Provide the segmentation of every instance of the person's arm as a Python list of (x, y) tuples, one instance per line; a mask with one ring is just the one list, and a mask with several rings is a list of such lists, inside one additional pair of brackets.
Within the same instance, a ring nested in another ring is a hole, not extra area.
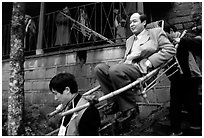
[(152, 31), (156, 31), (152, 33), (154, 33), (154, 36), (152, 37), (158, 37), (156, 38), (157, 40), (158, 48), (158, 52), (155, 53), (148, 57), (148, 59), (153, 67), (155, 68), (159, 66), (170, 59), (170, 58), (174, 56), (176, 52), (176, 48), (175, 50), (174, 46), (169, 40), (165, 32), (160, 28), (156, 28)]
[(118, 17), (118, 15), (116, 15), (114, 22), (116, 28), (117, 28), (119, 24), (117, 19)]
[(25, 31), (28, 32), (28, 29), (31, 23), (31, 19), (30, 18), (27, 24), (26, 23), (26, 27)]
[(201, 31), (202, 31), (202, 25), (198, 25), (200, 26), (196, 26), (192, 28), (192, 30)]
[(92, 106), (91, 106), (89, 107), (88, 107), (81, 118), (79, 122), (78, 130), (80, 135), (83, 136), (95, 136), (99, 135), (98, 132), (100, 125), (100, 116), (99, 112), (96, 107)]
[(184, 38), (180, 39), (180, 45), (187, 48), (188, 50), (194, 53), (198, 54), (202, 52), (202, 39), (198, 37), (193, 38), (187, 37), (182, 37)]
[(119, 24), (118, 21), (118, 17), (119, 13), (117, 12), (120, 12), (116, 9), (115, 8), (113, 12), (115, 13), (115, 17), (114, 24), (116, 28), (117, 28)]
[[(127, 58), (125, 62), (127, 64), (131, 64), (132, 62), (132, 60), (137, 59), (139, 56), (140, 58), (141, 50), (137, 49), (139, 50), (133, 52), (127, 56)], [(138, 48), (140, 48), (139, 46)]]

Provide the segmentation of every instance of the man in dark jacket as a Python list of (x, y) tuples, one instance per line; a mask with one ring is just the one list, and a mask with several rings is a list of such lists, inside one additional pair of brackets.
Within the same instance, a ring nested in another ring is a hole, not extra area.
[[(202, 25), (199, 25), (192, 28), (192, 32), (187, 34), (187, 37), (179, 38), (174, 39), (174, 42), (179, 44), (176, 55), (179, 63), (183, 72), (183, 75), (178, 72), (171, 77), (170, 78), (171, 83), (170, 94), (171, 98), (170, 99), (170, 116), (172, 132), (171, 136), (172, 135), (182, 135), (182, 121), (181, 112), (183, 109), (183, 104), (186, 109), (187, 109), (190, 119), (190, 128), (193, 129), (201, 129), (202, 123), (202, 111), (200, 107), (199, 102), (201, 102), (198, 95), (200, 86), (201, 86), (202, 74), (202, 39), (200, 33), (202, 29)], [(193, 13), (193, 18), (195, 18), (195, 16)], [(197, 19), (196, 17), (196, 21), (197, 23)]]

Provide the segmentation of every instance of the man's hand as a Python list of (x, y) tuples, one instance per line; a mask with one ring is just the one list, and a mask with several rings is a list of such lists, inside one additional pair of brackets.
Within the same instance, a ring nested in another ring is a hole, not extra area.
[(147, 70), (148, 69), (152, 67), (152, 64), (148, 59), (145, 63), (145, 65), (147, 66)]
[(61, 104), (57, 106), (56, 109), (57, 110), (61, 110), (63, 107), (63, 105)]
[(124, 63), (127, 64), (132, 64), (132, 60), (130, 60), (126, 59)]
[(174, 46), (175, 45), (181, 42), (179, 41), (182, 39), (178, 38), (174, 38), (173, 41)]
[(192, 30), (196, 30), (197, 28), (198, 27), (193, 27)]

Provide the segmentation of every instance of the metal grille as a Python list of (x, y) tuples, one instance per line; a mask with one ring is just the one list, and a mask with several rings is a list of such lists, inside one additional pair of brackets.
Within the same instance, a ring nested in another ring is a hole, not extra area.
[[(102, 44), (108, 44), (107, 40), (105, 40), (91, 33), (86, 32), (83, 28), (72, 21), (68, 19), (61, 14), (62, 10), (46, 14), (44, 17), (43, 43), (43, 49), (45, 53), (48, 52), (67, 49), (75, 47), (88, 46), (92, 46)], [(107, 2), (103, 3), (99, 2), (100, 3), (93, 3), (77, 7), (69, 8), (69, 16), (75, 20), (83, 24), (87, 27), (114, 42), (115, 42), (116, 36), (116, 28), (114, 22), (116, 14), (114, 13), (115, 9), (119, 10), (118, 14), (118, 18), (128, 20), (128, 14), (126, 11), (127, 6), (126, 3), (121, 3), (117, 2), (115, 3)], [(38, 31), (39, 17), (33, 17), (32, 20), (35, 25), (35, 33), (28, 31), (25, 40), (25, 55), (30, 55), (35, 54), (36, 47), (38, 35)], [(3, 39), (2, 43), (3, 47), (3, 58), (8, 58), (10, 46), (10, 25), (6, 25), (8, 26), (3, 26)], [(59, 15), (59, 18), (64, 18), (63, 21), (56, 22)], [(84, 13), (83, 20), (81, 17), (83, 12)], [(125, 27), (128, 28), (127, 24)]]

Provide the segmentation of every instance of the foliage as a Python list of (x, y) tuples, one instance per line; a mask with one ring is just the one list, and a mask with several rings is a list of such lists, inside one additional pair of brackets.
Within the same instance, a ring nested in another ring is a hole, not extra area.
[[(45, 105), (44, 107), (41, 105), (27, 105), (25, 108), (25, 116), (24, 120), (25, 124), (25, 136), (43, 136), (48, 133), (58, 128), (58, 125), (59, 119), (55, 117), (56, 118), (48, 119), (47, 116), (44, 111), (46, 109)], [(2, 116), (3, 116), (2, 121), (2, 135), (5, 136), (7, 135), (8, 122), (7, 121), (7, 114), (8, 114), (6, 106), (4, 106)]]

